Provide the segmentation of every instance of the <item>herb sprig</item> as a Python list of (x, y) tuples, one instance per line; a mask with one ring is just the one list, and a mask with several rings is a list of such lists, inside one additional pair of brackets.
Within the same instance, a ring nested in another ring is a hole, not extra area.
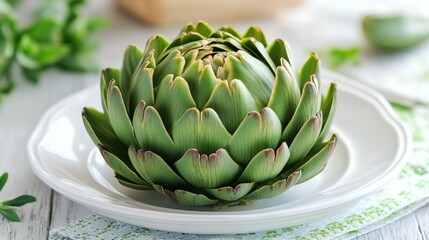
[[(16, 207), (20, 207), (28, 203), (35, 202), (36, 200), (37, 199), (33, 196), (29, 195), (22, 195), (15, 198), (8, 200), (7, 200), (0, 202), (0, 214), (4, 216), (7, 219), (14, 222), (20, 222), (21, 220), (20, 218), (16, 212)], [(4, 173), (0, 176), (0, 191), (2, 190), (6, 183), (8, 179), (8, 172)]]
[(35, 11), (32, 23), (28, 26), (20, 28), (18, 20), (10, 3), (15, 1), (5, 0), (0, 0), (0, 98), (11, 91), (14, 87), (14, 83), (12, 73), (12, 68), (17, 65), (27, 79), (33, 82), (38, 82), (41, 73), (46, 69), (52, 67), (59, 67), (66, 70), (85, 72), (98, 70), (98, 66), (92, 55), (98, 45), (90, 40), (92, 34), (108, 25), (106, 19), (102, 18), (84, 18), (80, 13), (79, 9), (85, 2), (85, 0), (44, 0)]

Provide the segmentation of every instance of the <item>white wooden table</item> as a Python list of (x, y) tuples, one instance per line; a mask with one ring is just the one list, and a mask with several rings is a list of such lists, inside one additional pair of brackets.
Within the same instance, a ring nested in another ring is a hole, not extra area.
[[(22, 80), (18, 80), (17, 89), (0, 104), (0, 173), (7, 171), (10, 175), (10, 179), (0, 197), (16, 196), (25, 193), (37, 196), (37, 202), (25, 206), (18, 211), (22, 218), (22, 223), (12, 223), (0, 218), (0, 240), (7, 240), (48, 239), (48, 231), (89, 215), (91, 211), (78, 204), (72, 202), (48, 187), (33, 174), (28, 163), (26, 153), (26, 143), (33, 129), (44, 112), (54, 103), (70, 93), (99, 82), (98, 74), (77, 75), (53, 70), (43, 75), (43, 79), (39, 85), (34, 86)], [(131, 42), (144, 45), (148, 37), (157, 33), (162, 33), (171, 39), (177, 32), (180, 27), (162, 28), (153, 28), (141, 25), (114, 10), (111, 3), (99, 0), (93, 1), (87, 11), (98, 14), (102, 12), (112, 16), (111, 28), (98, 36), (102, 43), (98, 57), (102, 66), (119, 66), (124, 48)], [(429, 205), (426, 206), (396, 222), (358, 238), (359, 239), (429, 239)], [(244, 22), (236, 24), (243, 31), (245, 26), (252, 23), (262, 27), (271, 38), (280, 37), (288, 39), (293, 47), (295, 43), (288, 38), (287, 28), (279, 21), (271, 19), (263, 19), (251, 22)], [(28, 8), (21, 12), (22, 16), (27, 16)], [(279, 33), (279, 29), (284, 29), (284, 32)]]

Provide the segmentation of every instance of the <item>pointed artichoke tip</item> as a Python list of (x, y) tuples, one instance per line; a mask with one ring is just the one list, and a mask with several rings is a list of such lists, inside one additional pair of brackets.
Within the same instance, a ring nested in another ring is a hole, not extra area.
[(275, 160), (275, 154), (274, 149), (270, 148), (266, 149), (264, 149), (264, 154), (266, 158), (273, 160)]
[(318, 54), (315, 52), (311, 52), (311, 57), (317, 60), (319, 60)]

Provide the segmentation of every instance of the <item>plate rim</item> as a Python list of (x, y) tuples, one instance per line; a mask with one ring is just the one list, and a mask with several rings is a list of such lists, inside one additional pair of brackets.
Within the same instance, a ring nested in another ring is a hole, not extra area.
[[(296, 215), (303, 217), (307, 214), (316, 215), (319, 213), (328, 211), (331, 208), (359, 199), (380, 188), (393, 179), (406, 164), (412, 148), (412, 141), (411, 134), (407, 127), (401, 122), (391, 106), (379, 93), (363, 84), (337, 73), (324, 69), (322, 71), (323, 77), (333, 82), (339, 82), (345, 86), (357, 89), (359, 91), (359, 95), (364, 94), (372, 99), (370, 102), (379, 110), (384, 110), (383, 117), (391, 122), (391, 127), (395, 129), (398, 134), (405, 137), (398, 142), (402, 147), (402, 151), (398, 150), (391, 165), (389, 165), (390, 171), (386, 171), (368, 185), (351, 194), (344, 195), (327, 203), (312, 204), (311, 208), (319, 208), (310, 212), (298, 214), (290, 211), (285, 215), (285, 208), (274, 212), (265, 211), (249, 213), (239, 212), (243, 214), (228, 214), (229, 212), (222, 212), (222, 215), (215, 214), (198, 214), (200, 224), (206, 224), (219, 222), (218, 216), (227, 217), (229, 223), (243, 223), (243, 216), (246, 216), (246, 222), (258, 221), (270, 221), (274, 219), (289, 217)], [(50, 187), (68, 198), (104, 215), (116, 216), (125, 214), (130, 217), (137, 218), (142, 216), (149, 221), (164, 220), (167, 218), (171, 221), (179, 219), (184, 224), (195, 224), (195, 213), (188, 213), (188, 210), (173, 210), (169, 212), (162, 212), (152, 209), (145, 209), (141, 208), (136, 211), (135, 207), (123, 206), (119, 206), (111, 203), (107, 203), (102, 206), (92, 202), (93, 197), (84, 195), (77, 196), (73, 191), (66, 188), (62, 188), (56, 184), (53, 178), (47, 174), (37, 162), (41, 160), (37, 160), (37, 139), (40, 139), (47, 127), (47, 122), (55, 113), (57, 109), (90, 89), (96, 87), (93, 85), (71, 94), (59, 101), (48, 109), (43, 115), (37, 124), (30, 137), (27, 143), (27, 155), (33, 172), (44, 182)], [(202, 232), (196, 231), (195, 233), (220, 233), (218, 232)], [(205, 211), (197, 211), (201, 213)]]

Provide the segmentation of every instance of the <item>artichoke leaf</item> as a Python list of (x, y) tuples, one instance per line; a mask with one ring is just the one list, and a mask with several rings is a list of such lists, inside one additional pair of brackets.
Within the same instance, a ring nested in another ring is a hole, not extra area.
[(165, 196), (172, 201), (185, 206), (207, 206), (215, 204), (220, 200), (215, 199), (211, 199), (209, 198), (205, 195), (201, 193), (195, 193), (185, 190), (178, 189), (173, 191), (171, 191), (167, 189), (160, 185), (155, 185), (153, 186), (155, 190)]
[[(195, 95), (197, 94), (198, 82), (200, 73), (201, 74), (204, 64), (202, 60), (195, 60), (193, 61), (192, 61), (189, 67), (185, 70), (181, 77), (185, 79), (189, 86), (189, 87), (194, 99), (195, 99)], [(195, 52), (198, 53), (198, 51)]]
[(305, 157), (316, 142), (319, 136), (321, 130), (322, 124), (323, 115), (320, 110), (316, 115), (312, 117), (304, 123), (303, 127), (301, 128), (289, 147), (290, 153), (290, 157), (287, 166), (292, 166), (298, 161)]
[(239, 40), (239, 38), (238, 38), (234, 35), (229, 32), (219, 30), (217, 31), (212, 33), (209, 37), (209, 38), (224, 39), (235, 38), (233, 39)]
[(133, 119), (133, 125), (135, 133), (136, 138), (139, 144), (140, 148), (152, 151), (162, 156), (167, 162), (172, 163), (180, 157), (179, 151), (176, 145), (171, 138), (166, 129), (159, 114), (155, 108), (151, 106), (146, 106), (143, 100), (136, 108)]
[(334, 150), (337, 143), (337, 135), (333, 134), (330, 139), (326, 142), (317, 144), (312, 148), (306, 158), (296, 164), (299, 164), (298, 170), (302, 172), (302, 175), (298, 182), (299, 183), (306, 181), (313, 177), (322, 171), (326, 165), (327, 162)]
[(275, 112), (279, 118), (283, 126), (287, 126), (291, 119), (294, 113), (299, 101), (300, 96), (300, 92), (299, 87), (293, 75), (292, 76), (286, 68), (290, 66), (279, 66), (276, 70), (276, 76), (272, 93), (268, 105)]
[(183, 73), (184, 67), (186, 63), (184, 58), (178, 50), (176, 50), (169, 54), (164, 61), (160, 62), (155, 69), (154, 73), (153, 82), (154, 87), (158, 86), (163, 79), (168, 75), (171, 74), (174, 76), (179, 76)]
[[(192, 49), (194, 50), (187, 51), (187, 52), (183, 54), (185, 61), (185, 65), (183, 69), (184, 73), (182, 74), (185, 74), (189, 67), (190, 66), (194, 63), (195, 63), (199, 53), (198, 49)], [(198, 76), (198, 73), (195, 75)]]
[(147, 184), (143, 185), (131, 182), (129, 180), (118, 174), (115, 174), (115, 177), (122, 186), (123, 184), (123, 186), (138, 190), (153, 190), (153, 187), (150, 185), (146, 183)]
[(105, 114), (93, 108), (89, 108), (85, 107), (82, 112), (82, 116), (85, 127), (88, 133), (95, 145), (101, 144), (105, 148), (110, 151), (117, 156), (120, 157), (124, 156), (124, 154), (117, 150), (126, 148), (126, 146), (120, 141), (107, 121)]
[(245, 38), (241, 40), (241, 42), (242, 46), (254, 56), (262, 61), (268, 66), (269, 66), (273, 73), (275, 71), (276, 67), (276, 66), (266, 50), (264, 45), (252, 37), (250, 38)]
[(189, 184), (182, 179), (160, 156), (150, 151), (144, 151), (140, 148), (137, 152), (133, 146), (130, 146), (128, 151), (129, 157), (133, 166), (141, 177), (146, 181), (151, 184), (159, 184), (166, 187), (173, 187), (171, 188), (184, 187), (189, 186)]
[(308, 81), (304, 86), (303, 91), (296, 109), (291, 120), (284, 130), (282, 134), (281, 141), (285, 141), (289, 144), (292, 142), (296, 135), (308, 119), (315, 115), (320, 108), (319, 101), (320, 98), (318, 92), (317, 83), (314, 81)]
[(123, 161), (113, 154), (104, 149), (102, 145), (98, 145), (100, 152), (108, 165), (118, 174), (125, 178), (130, 182), (144, 186), (150, 187), (150, 185), (145, 181), (138, 176), (136, 172), (135, 172), (126, 164)]
[(311, 76), (315, 74), (317, 81), (317, 86), (320, 87), (320, 74), (321, 62), (316, 53), (311, 53), (310, 57), (307, 60), (302, 67), (300, 71), (299, 77), (300, 89), (304, 89), (303, 88), (306, 82), (311, 81)]
[(226, 186), (218, 188), (210, 189), (206, 189), (207, 192), (217, 198), (226, 201), (235, 201), (241, 198), (247, 194), (252, 190), (256, 183), (252, 182), (250, 183), (241, 183), (234, 187)]
[(278, 66), (282, 65), (282, 61), (281, 60), (282, 58), (286, 60), (290, 65), (290, 66), (294, 66), (295, 65), (293, 57), (291, 53), (292, 52), (290, 48), (289, 44), (281, 39), (277, 39), (272, 42), (270, 46), (268, 46), (267, 51), (272, 60), (276, 66)]
[(267, 185), (263, 184), (262, 184), (253, 191), (243, 198), (248, 199), (256, 199), (271, 198), (279, 195), (287, 190), (298, 182), (301, 176), (301, 171), (296, 171), (289, 175), (287, 178), (275, 181), (273, 184), (268, 183)]
[(101, 98), (103, 110), (105, 112), (107, 112), (107, 91), (111, 80), (120, 81), (120, 78), (121, 74), (120, 69), (114, 68), (106, 68), (102, 70), (101, 75), (100, 87), (101, 89)]
[(201, 153), (213, 153), (218, 149), (226, 146), (231, 138), (231, 134), (226, 130), (217, 114), (213, 109), (207, 108), (200, 112), (197, 108), (189, 108), (178, 121), (177, 120), (170, 130), (172, 138), (181, 152), (184, 153), (191, 148), (196, 148)]
[(235, 29), (229, 26), (225, 26), (221, 27), (218, 31), (221, 31), (226, 32), (232, 35), (236, 38), (241, 39), (242, 37)]
[(167, 75), (161, 83), (158, 90), (155, 101), (155, 109), (157, 109), (163, 120), (165, 126), (168, 130), (189, 108), (197, 107), (193, 99), (187, 82), (181, 77), (177, 77), (173, 80), (173, 75)]
[(224, 149), (220, 149), (209, 155), (205, 154), (201, 154), (195, 149), (188, 149), (181, 159), (174, 163), (176, 169), (185, 180), (194, 186), (202, 188), (216, 188), (230, 183), (237, 178), (237, 176), (241, 173), (242, 169), (229, 155)]
[(129, 107), (131, 115), (132, 113), (139, 102), (143, 100), (149, 106), (154, 104), (153, 78), (154, 70), (151, 68), (138, 68), (132, 78), (129, 100)]
[(137, 142), (135, 138), (132, 124), (125, 106), (121, 92), (115, 84), (115, 80), (112, 80), (109, 85), (109, 88), (107, 94), (107, 108), (108, 106), (107, 114), (112, 127), (118, 138), (122, 141), (127, 145), (136, 145)]
[(213, 70), (212, 66), (208, 65), (207, 65), (203, 67), (201, 75), (200, 75), (197, 83), (196, 88), (193, 92), (192, 90), (193, 97), (199, 109), (203, 109), (206, 104), (208, 101), (215, 87), (221, 80), (217, 78)]
[(253, 26), (251, 26), (245, 33), (243, 36), (243, 38), (247, 38), (252, 37), (261, 43), (265, 47), (267, 47), (267, 41), (264, 33), (260, 28)]
[(143, 52), (138, 46), (134, 45), (130, 45), (127, 49), (124, 56), (123, 61), (121, 72), (121, 77), (120, 81), (116, 80), (118, 85), (126, 99), (128, 98), (127, 94), (129, 90), (130, 89), (132, 76), (133, 76), (135, 71), (138, 67), (143, 57)]
[(282, 170), (286, 164), (289, 158), (290, 153), (287, 145), (284, 141), (280, 146), (275, 153), (272, 148), (263, 150), (256, 154), (249, 163), (246, 167), (242, 174), (236, 182), (262, 182), (273, 178), (277, 176)]
[(280, 121), (274, 111), (269, 108), (264, 108), (259, 112), (253, 111), (249, 113), (239, 126), (233, 135), (226, 148), (228, 152), (236, 162), (243, 166), (248, 164), (253, 157), (262, 149), (269, 148), (276, 148), (279, 142), (282, 130)]
[(241, 80), (255, 99), (256, 103), (263, 106), (267, 106), (270, 97), (274, 82), (274, 75), (271, 69), (262, 62), (255, 58), (245, 51), (239, 50), (236, 55), (230, 55), (226, 57), (224, 67), (228, 75), (228, 80), (238, 79)]
[(164, 36), (160, 35), (155, 35), (157, 36), (153, 36), (147, 41), (145, 50), (144, 51), (144, 56), (147, 56), (152, 50), (154, 54), (154, 58), (158, 60), (159, 57), (164, 50), (169, 44), (169, 42)]
[(184, 45), (188, 43), (200, 41), (205, 39), (205, 37), (199, 33), (195, 32), (188, 32), (186, 33), (182, 33), (174, 40), (170, 43), (170, 45), (164, 50), (166, 51), (170, 49)]
[(251, 94), (242, 81), (238, 80), (233, 80), (229, 82), (225, 80), (220, 82), (215, 86), (211, 96), (210, 97), (205, 106), (205, 108), (210, 108), (214, 109), (219, 116), (227, 130), (232, 134), (237, 128), (246, 116), (250, 111), (255, 110), (259, 111), (262, 107), (262, 106), (256, 103)]
[(329, 132), (330, 129), (333, 121), (336, 110), (337, 102), (337, 96), (336, 85), (335, 83), (331, 83), (327, 91), (327, 92), (322, 101), (323, 123), (322, 129), (318, 139), (318, 141), (323, 141)]
[(199, 21), (196, 25), (191, 24), (191, 23), (185, 26), (181, 31), (183, 33), (196, 32), (200, 34), (205, 37), (209, 37), (214, 31), (211, 27), (210, 25), (203, 21)]

